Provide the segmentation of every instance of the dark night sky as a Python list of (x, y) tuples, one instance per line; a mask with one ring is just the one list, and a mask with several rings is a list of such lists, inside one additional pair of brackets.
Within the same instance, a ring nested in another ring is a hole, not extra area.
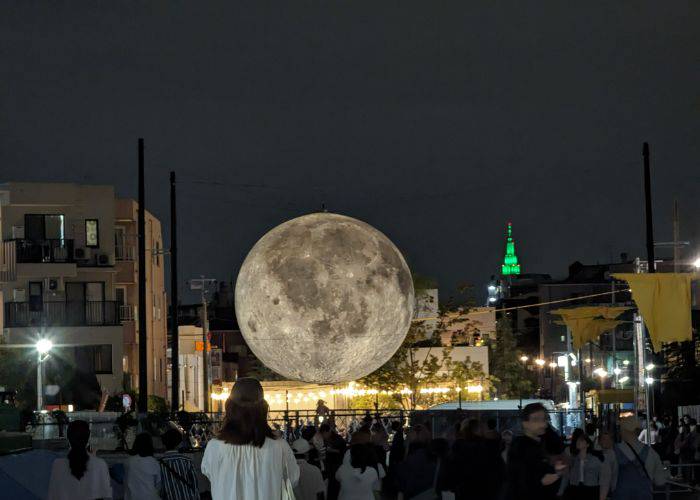
[(502, 259), (504, 223), (511, 218), (524, 270), (562, 276), (571, 261), (608, 261), (624, 250), (636, 255), (644, 250), (641, 142), (652, 143), (656, 240), (670, 240), (672, 200), (680, 200), (683, 239), (693, 240), (693, 253), (700, 252), (698, 197), (700, 183), (700, 5), (696, 2), (490, 2), (384, 1), (194, 2), (174, 7), (171, 2), (32, 2), (5, 0), (0, 7), (0, 180), (114, 184), (120, 196), (136, 197), (136, 137), (146, 137), (148, 207), (168, 225), (168, 173), (172, 168), (180, 176), (181, 277), (202, 275), (231, 280), (250, 247), (270, 228), (288, 219), (317, 209), (324, 201), (330, 210), (363, 219), (387, 234), (405, 254), (413, 271), (437, 278), (445, 294), (461, 281), (482, 287)]

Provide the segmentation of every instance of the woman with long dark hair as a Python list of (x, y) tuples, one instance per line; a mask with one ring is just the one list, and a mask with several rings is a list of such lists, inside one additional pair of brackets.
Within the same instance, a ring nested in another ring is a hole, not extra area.
[(70, 447), (67, 458), (59, 458), (53, 462), (49, 485), (47, 500), (92, 500), (101, 498), (106, 499), (112, 498), (112, 491), (108, 467), (105, 461), (89, 453), (88, 448), (90, 433), (89, 424), (85, 421), (77, 420), (70, 423), (67, 430), (67, 437)]
[(564, 476), (563, 484), (566, 488), (566, 498), (570, 500), (603, 500), (607, 498), (610, 487), (610, 469), (604, 466), (604, 457), (602, 453), (593, 449), (592, 440), (584, 433), (578, 433), (570, 445), (570, 450), (571, 461), (569, 465), (568, 474)]
[(210, 479), (213, 500), (277, 500), (281, 498), (285, 477), (295, 486), (299, 478), (299, 468), (289, 445), (282, 439), (276, 439), (267, 421), (269, 407), (264, 398), (263, 389), (257, 380), (250, 378), (239, 378), (235, 384), (225, 406), (225, 416), (219, 435), (207, 444), (201, 466), (202, 473)]

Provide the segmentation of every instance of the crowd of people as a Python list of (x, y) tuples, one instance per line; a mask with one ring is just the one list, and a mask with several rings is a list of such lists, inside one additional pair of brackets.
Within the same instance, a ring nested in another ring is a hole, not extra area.
[[(619, 420), (619, 442), (615, 442), (611, 431), (590, 426), (575, 430), (567, 441), (550, 425), (548, 412), (540, 403), (529, 404), (521, 410), (521, 430), (497, 430), (497, 421), (469, 419), (460, 422), (447, 438), (433, 436), (429, 424), (417, 423), (406, 429), (403, 423), (368, 416), (340, 432), (329, 417), (297, 427), (290, 433), (268, 425), (268, 409), (260, 383), (253, 379), (239, 378), (226, 404), (224, 420), (218, 434), (207, 442), (200, 469), (211, 485), (211, 496), (216, 500), (262, 500), (275, 499), (318, 500), (433, 499), (480, 500), (561, 499), (570, 500), (651, 500), (653, 487), (663, 485), (669, 476), (661, 460), (670, 452), (679, 464), (696, 459), (698, 441), (694, 423), (689, 417), (674, 434), (665, 423), (655, 422), (648, 435), (636, 417), (628, 416)], [(124, 469), (123, 485), (126, 499), (165, 499), (184, 500), (200, 498), (196, 468), (189, 457), (177, 451), (183, 439), (179, 431), (172, 429), (160, 436), (167, 451), (156, 459), (150, 434), (138, 435)], [(103, 460), (89, 453), (89, 426), (84, 421), (71, 422), (67, 435), (71, 447), (68, 457), (54, 462), (49, 499), (111, 498), (109, 470)]]

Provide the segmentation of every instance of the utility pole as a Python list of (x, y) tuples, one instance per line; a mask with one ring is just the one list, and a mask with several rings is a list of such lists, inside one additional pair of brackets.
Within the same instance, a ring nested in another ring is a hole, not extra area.
[(202, 400), (203, 404), (203, 409), (205, 413), (209, 413), (209, 403), (211, 391), (211, 380), (210, 357), (208, 351), (208, 347), (210, 340), (208, 313), (207, 295), (209, 286), (215, 285), (217, 280), (208, 278), (200, 277), (202, 278), (190, 280), (190, 286), (191, 290), (198, 290), (201, 292), (202, 312), (202, 366), (203, 380), (202, 384), (203, 394)]
[(177, 412), (180, 408), (179, 401), (179, 333), (178, 329), (179, 323), (179, 312), (177, 264), (177, 234), (176, 189), (176, 176), (174, 171), (170, 171), (170, 207), (171, 211), (170, 224), (171, 289), (171, 397), (171, 408), (173, 413)]
[(680, 248), (679, 239), (680, 235), (679, 220), (679, 216), (678, 201), (676, 198), (673, 205), (673, 269), (674, 273), (678, 273), (678, 266), (680, 258)]
[[(648, 273), (655, 273), (655, 265), (652, 212), (651, 183), (649, 149), (648, 143), (644, 142), (643, 147), (644, 175), (645, 190), (646, 224), (646, 241), (647, 249)], [(647, 381), (648, 376), (647, 363), (647, 358), (646, 339), (648, 335), (648, 329), (643, 325), (642, 345), (641, 346), (645, 377), (645, 392), (646, 422), (647, 442), (650, 443), (650, 425), (651, 419), (650, 396), (650, 385)]]
[(147, 411), (148, 392), (147, 349), (147, 323), (146, 286), (146, 252), (145, 229), (145, 185), (144, 162), (144, 139), (139, 137), (138, 142), (138, 223), (138, 290), (139, 356), (139, 388), (138, 407), (140, 415), (145, 415)]

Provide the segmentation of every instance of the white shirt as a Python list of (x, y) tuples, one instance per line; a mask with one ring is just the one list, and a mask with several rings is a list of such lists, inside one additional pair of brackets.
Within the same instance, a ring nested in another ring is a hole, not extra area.
[[(348, 448), (345, 453), (343, 459), (343, 465), (351, 465), (351, 451), (349, 447)], [(383, 479), (386, 475), (385, 469), (381, 463), (377, 463), (377, 467), (379, 479)]]
[(294, 489), (296, 500), (317, 500), (318, 493), (326, 493), (325, 484), (323, 480), (322, 474), (319, 468), (310, 464), (305, 460), (298, 459), (297, 461), (300, 471), (299, 483)]
[(130, 457), (125, 464), (125, 479), (124, 486), (125, 500), (160, 500), (161, 469), (159, 464), (155, 458), (151, 456), (143, 457), (136, 455)]
[(653, 445), (656, 444), (658, 436), (658, 431), (653, 429), (649, 430), (649, 433), (651, 437), (651, 442), (647, 442), (647, 429), (643, 429), (639, 435), (638, 440), (641, 442), (645, 444), (649, 444)]
[(265, 442), (261, 448), (250, 445), (232, 445), (214, 438), (207, 444), (201, 465), (202, 473), (210, 479), (213, 500), (276, 500), (281, 498), (285, 464), (288, 471), (289, 478), (293, 486), (298, 483), (300, 471), (292, 451), (287, 442), (281, 439), (266, 438)]
[(47, 500), (90, 500), (98, 498), (113, 498), (108, 466), (103, 459), (90, 455), (87, 464), (87, 468), (80, 480), (71, 474), (68, 458), (57, 458), (52, 465)]
[(374, 491), (379, 491), (380, 487), (379, 478), (376, 470), (371, 467), (367, 467), (363, 473), (361, 469), (355, 468), (348, 464), (343, 464), (337, 471), (335, 476), (340, 484), (340, 491), (338, 500), (375, 500)]

